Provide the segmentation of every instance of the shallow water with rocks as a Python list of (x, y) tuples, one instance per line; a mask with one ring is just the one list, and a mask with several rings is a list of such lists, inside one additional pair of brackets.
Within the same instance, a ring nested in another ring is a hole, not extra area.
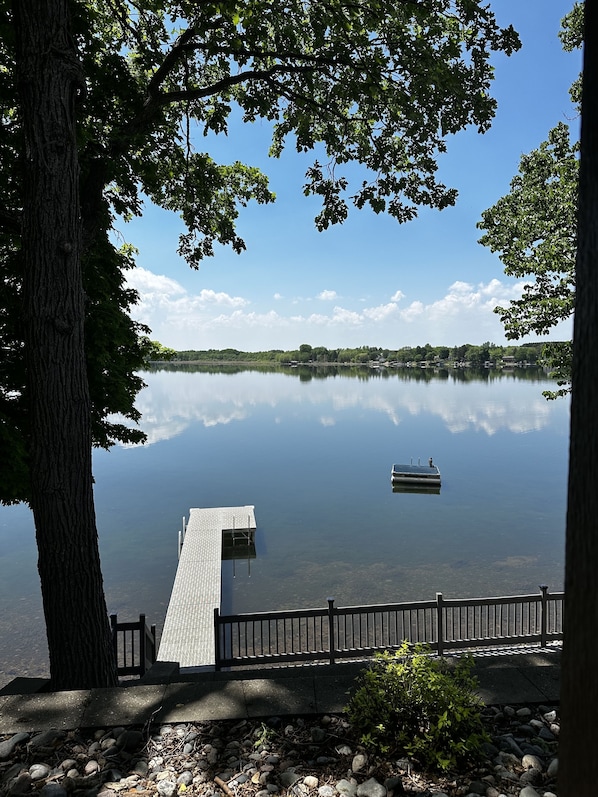
[(556, 797), (557, 791), (559, 716), (554, 706), (508, 706), (483, 708), (483, 718), (492, 741), (485, 748), (486, 761), (473, 769), (439, 775), (419, 769), (416, 762), (403, 758), (373, 755), (359, 745), (346, 718), (340, 715), (189, 723), (139, 728), (123, 727), (65, 731), (53, 730), (34, 735), (24, 732), (0, 737), (0, 796), (5, 797), (34, 794), (44, 797), (175, 797), (270, 797), (277, 794), (293, 797), (393, 797), (400, 794), (434, 797)]

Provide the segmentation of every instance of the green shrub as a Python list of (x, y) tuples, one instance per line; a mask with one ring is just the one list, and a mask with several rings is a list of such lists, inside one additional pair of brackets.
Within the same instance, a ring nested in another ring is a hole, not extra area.
[(454, 668), (449, 667), (444, 661), (431, 656), (429, 648), (423, 645), (410, 646), (406, 641), (399, 650), (376, 655), (370, 667), (356, 679), (356, 687), (345, 710), (353, 727), (360, 735), (360, 741), (366, 747), (385, 754), (404, 754), (417, 760), (422, 766), (445, 770), (453, 769), (464, 763), (470, 763), (481, 757), (482, 743), (489, 740), (481, 721), (481, 702), (474, 691), (478, 683), (470, 673), (474, 662), (471, 656), (460, 659)]

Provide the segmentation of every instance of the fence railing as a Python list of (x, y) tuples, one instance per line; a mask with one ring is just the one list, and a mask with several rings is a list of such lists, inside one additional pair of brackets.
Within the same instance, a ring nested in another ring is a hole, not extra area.
[(156, 626), (147, 627), (145, 614), (139, 614), (139, 621), (118, 622), (116, 614), (111, 614), (110, 618), (112, 633), (112, 641), (117, 664), (117, 671), (119, 675), (144, 675), (156, 660)]
[(216, 669), (233, 666), (323, 660), (334, 663), (339, 659), (371, 655), (377, 651), (398, 648), (405, 641), (412, 643), (425, 643), (440, 655), (447, 651), (466, 650), (504, 645), (533, 644), (544, 646), (550, 641), (562, 639), (564, 593), (549, 593), (547, 586), (541, 586), (540, 594), (466, 599), (445, 599), (441, 593), (437, 593), (436, 600), (352, 607), (335, 607), (332, 597), (325, 608), (230, 615), (222, 615), (215, 608), (214, 615)]

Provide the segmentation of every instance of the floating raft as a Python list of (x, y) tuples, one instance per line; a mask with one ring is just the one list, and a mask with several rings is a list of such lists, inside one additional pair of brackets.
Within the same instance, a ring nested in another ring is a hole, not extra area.
[(253, 504), (239, 507), (192, 508), (180, 543), (179, 562), (161, 637), (158, 660), (163, 661), (178, 662), (181, 668), (205, 668), (215, 666), (214, 609), (221, 607), (221, 565), (223, 549), (223, 537), (232, 535), (242, 540), (252, 539), (256, 528)]
[(439, 469), (430, 461), (429, 465), (397, 464), (393, 464), (391, 472), (391, 482), (394, 491), (430, 491), (439, 492), (441, 485), (441, 475)]

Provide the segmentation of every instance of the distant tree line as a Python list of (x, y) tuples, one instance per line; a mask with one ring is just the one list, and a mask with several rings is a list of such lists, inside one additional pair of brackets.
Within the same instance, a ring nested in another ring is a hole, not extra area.
[(356, 348), (329, 349), (323, 346), (312, 347), (308, 344), (301, 344), (297, 350), (286, 351), (278, 349), (264, 351), (248, 352), (232, 348), (220, 349), (177, 351), (170, 359), (174, 362), (255, 362), (313, 364), (349, 364), (390, 363), (399, 365), (403, 364), (466, 363), (477, 366), (489, 363), (501, 365), (505, 358), (513, 358), (514, 363), (542, 364), (544, 343), (502, 346), (489, 342), (479, 345), (465, 344), (453, 347), (441, 346), (433, 346), (427, 343), (423, 346), (405, 346), (396, 350), (387, 348), (364, 346)]

